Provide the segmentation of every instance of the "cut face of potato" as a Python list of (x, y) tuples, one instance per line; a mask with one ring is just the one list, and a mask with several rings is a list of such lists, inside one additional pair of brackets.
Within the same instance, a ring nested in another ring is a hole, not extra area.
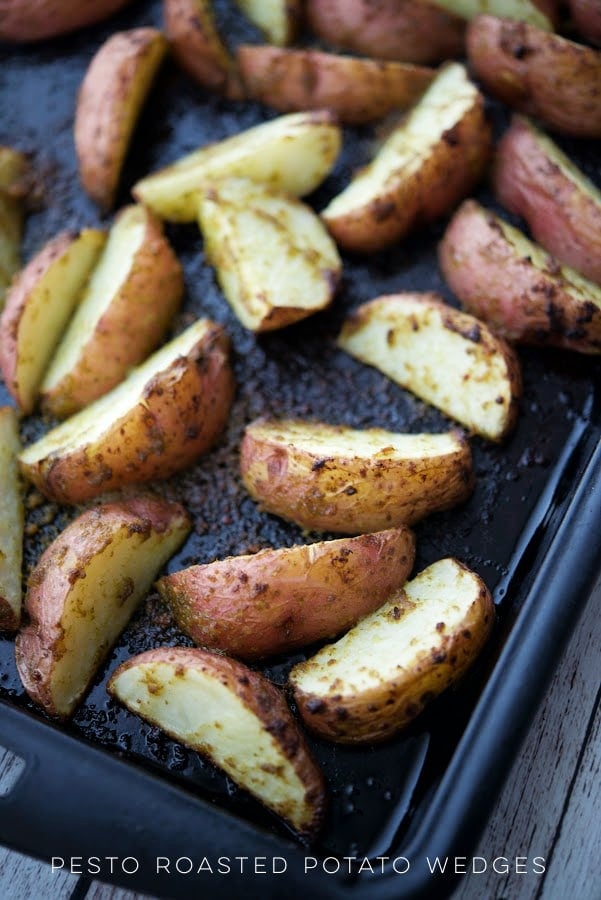
[(475, 202), (467, 201), (457, 212), (449, 225), (439, 249), (440, 266), (447, 282), (466, 308), (486, 321), (494, 330), (510, 339), (527, 343), (556, 346), (590, 354), (601, 353), (601, 288), (566, 266), (561, 266), (540, 247), (532, 242), (521, 232)]
[(85, 285), (105, 243), (106, 235), (99, 230), (85, 229), (76, 235), (64, 231), (49, 242), (30, 262), (15, 280), (8, 294), (6, 306), (0, 319), (0, 366), (7, 388), (18, 404), (23, 413), (31, 413), (38, 398), (39, 387), (49, 361), (82, 294)]
[(109, 391), (123, 379), (131, 367), (144, 360), (163, 338), (180, 303), (184, 287), (181, 267), (162, 231), (161, 224), (144, 207), (137, 205), (124, 209), (109, 233), (109, 239), (65, 334), (52, 359), (40, 387), (42, 406), (44, 410), (62, 418), (70, 415)]
[(112, 391), (61, 424), (24, 450), (20, 457), (22, 473), (48, 497), (64, 503), (77, 503), (106, 491), (115, 490), (125, 485), (166, 477), (188, 466), (212, 446), (224, 427), (228, 417), (234, 390), (233, 376), (228, 360), (229, 342), (220, 326), (206, 319), (198, 321), (154, 354)]
[(521, 392), (521, 372), (518, 359), (510, 347), (501, 339), (494, 336), (482, 322), (447, 305), (435, 294), (401, 294), (381, 297), (360, 306), (344, 325), (337, 345), (360, 360), (377, 368), (393, 380), (481, 436), (496, 441), (502, 440), (515, 424)]
[(433, 70), (406, 63), (349, 57), (313, 50), (293, 50), (267, 46), (243, 45), (237, 48), (238, 65), (247, 96), (283, 112), (299, 110), (328, 108), (333, 111), (341, 122), (364, 123), (381, 118), (394, 110), (407, 108), (419, 98), (435, 76)]
[(574, 268), (587, 278), (601, 284), (601, 192), (582, 172), (578, 170), (553, 141), (535, 127), (529, 120), (515, 116), (509, 129), (504, 135), (497, 149), (494, 172), (494, 187), (499, 202), (508, 210), (523, 217), (536, 241), (560, 261)]
[(429, 221), (445, 213), (467, 194), (480, 177), (490, 151), (490, 130), (485, 120), (483, 98), (467, 77), (464, 66), (451, 64), (442, 69), (410, 114), (389, 136), (371, 163), (359, 172), (344, 191), (334, 198), (321, 214), (326, 225), (339, 245), (354, 252), (374, 252), (395, 243), (417, 224)]
[(428, 703), (461, 677), (479, 654), (490, 632), (494, 618), (494, 606), (490, 593), (480, 578), (456, 560), (443, 559), (430, 566), (389, 599), (381, 608), (364, 619), (336, 643), (325, 647), (310, 659), (293, 667), (289, 679), (300, 714), (306, 725), (321, 737), (340, 743), (366, 743), (387, 739), (414, 719)]
[(197, 216), (199, 197), (203, 187), (218, 178), (233, 177), (245, 177), (297, 196), (302, 196), (314, 190), (328, 174), (336, 161), (341, 146), (341, 133), (331, 112), (320, 110), (283, 116), (240, 133), (215, 144), (208, 145), (184, 157), (174, 164), (138, 182), (133, 189), (134, 196), (161, 217), (173, 221), (194, 221)]
[(99, 667), (162, 567), (184, 541), (190, 530), (190, 522), (184, 509), (177, 504), (153, 498), (132, 498), (120, 503), (107, 504), (89, 510), (73, 521), (45, 551), (31, 574), (25, 604), (31, 621), (16, 638), (16, 657), (19, 673), (28, 694), (51, 715), (63, 718), (71, 715)]
[(239, 785), (280, 816), (298, 833), (307, 838), (314, 836), (322, 823), (325, 801), (325, 788), (323, 776), (311, 756), (305, 741), (280, 691), (262, 675), (233, 660), (201, 650), (175, 647), (152, 650), (132, 658), (119, 667), (108, 683), (108, 691), (132, 711), (163, 730), (176, 740), (207, 757)]
[(85, 192), (105, 210), (110, 209), (113, 204), (122, 167), (136, 122), (159, 66), (167, 51), (167, 41), (160, 32), (152, 28), (140, 28), (114, 34), (102, 46), (93, 59), (83, 80), (77, 103), (74, 130), (75, 143), (79, 164), (80, 179)]
[(302, 0), (236, 0), (237, 5), (245, 14), (265, 35), (271, 44), (279, 46), (284, 46), (292, 42), (296, 35), (302, 12)]
[(88, 0), (84, 3), (73, 3), (73, 0), (0, 0), (0, 40), (19, 42), (36, 41), (67, 33), (103, 20), (128, 4), (132, 0)]
[(359, 430), (317, 422), (259, 420), (246, 428), (241, 448), (241, 473), (246, 488), (264, 510), (295, 522), (305, 528), (353, 534), (376, 531), (405, 523), (411, 524), (431, 513), (452, 507), (466, 499), (473, 486), (470, 445), (459, 431), (442, 434), (397, 434), (375, 428)]
[(9, 147), (0, 146), (0, 313), (4, 305), (5, 293), (11, 282), (13, 276), (20, 267), (20, 248), (23, 226), (23, 207), (22, 200), (27, 191), (28, 164), (24, 155)]
[(22, 566), (24, 515), (22, 492), (17, 462), (17, 458), (21, 448), (19, 436), (17, 417), (14, 409), (7, 407), (0, 407), (0, 630), (13, 630), (19, 627), (21, 614), (22, 592)]
[(341, 263), (336, 247), (318, 217), (310, 208), (294, 198), (247, 179), (228, 179), (215, 182), (201, 195), (199, 206), (199, 225), (204, 235), (206, 260), (215, 267), (222, 290), (240, 321), (248, 328), (255, 331), (273, 330), (291, 324), (329, 305), (333, 297), (340, 277)]
[(554, 0), (501, 0), (429, 0), (433, 5), (470, 20), (480, 14), (485, 13), (510, 19), (524, 21), (548, 31), (553, 30)]
[(169, 604), (180, 627), (198, 644), (249, 660), (285, 652), (342, 632), (364, 615), (378, 607), (390, 593), (404, 583), (412, 568), (414, 556), (414, 539), (410, 530), (404, 526), (373, 534), (261, 552), (191, 567), (164, 577), (157, 584), (159, 592)]

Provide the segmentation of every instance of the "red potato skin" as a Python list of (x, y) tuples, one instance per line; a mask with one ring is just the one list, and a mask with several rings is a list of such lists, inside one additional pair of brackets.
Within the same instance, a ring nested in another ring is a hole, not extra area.
[(168, 602), (179, 625), (197, 644), (249, 660), (285, 652), (340, 633), (383, 603), (394, 589), (402, 585), (408, 576), (413, 564), (415, 543), (412, 532), (404, 527), (367, 535), (294, 548), (288, 551), (264, 550), (253, 556), (233, 557), (207, 565), (194, 566), (161, 579), (157, 585), (161, 594)]
[(520, 257), (505, 239), (494, 218), (473, 201), (466, 201), (453, 217), (439, 247), (439, 263), (445, 279), (466, 310), (486, 322), (499, 334), (508, 339), (530, 344), (554, 346), (589, 354), (601, 353), (601, 308), (592, 302), (577, 301), (569, 293), (567, 283), (561, 278), (555, 262), (550, 258), (548, 270), (541, 270), (533, 266), (529, 258)]
[(71, 32), (80, 28), (102, 21), (130, 3), (132, 0), (87, 0), (83, 2), (75, 3), (70, 0), (0, 0), (0, 40), (15, 42), (37, 41)]
[(426, 64), (460, 56), (464, 50), (465, 20), (421, 0), (357, 0), (351, 3), (347, 0), (307, 0), (306, 15), (309, 26), (317, 36), (337, 48), (383, 59)]
[(502, 101), (524, 113), (542, 119), (557, 131), (578, 137), (601, 138), (601, 52), (539, 29), (526, 23), (484, 15), (475, 18), (468, 27), (467, 40), (467, 52), (471, 68), (488, 91)]
[(569, 8), (574, 24), (583, 37), (596, 45), (601, 46), (601, 3), (597, 0), (569, 0)]
[(507, 210), (524, 218), (535, 240), (557, 259), (575, 269), (589, 279), (601, 284), (601, 205), (583, 191), (547, 156), (544, 148), (538, 143), (536, 135), (525, 120), (515, 116), (511, 126), (498, 144), (493, 173), (493, 183), (497, 199)]

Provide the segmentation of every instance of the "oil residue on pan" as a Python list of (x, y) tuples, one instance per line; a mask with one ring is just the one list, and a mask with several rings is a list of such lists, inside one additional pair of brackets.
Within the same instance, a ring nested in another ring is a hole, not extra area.
[[(171, 227), (168, 234), (184, 266), (187, 289), (185, 307), (174, 326), (175, 331), (202, 314), (223, 323), (232, 339), (238, 390), (228, 428), (216, 449), (191, 469), (155, 487), (161, 494), (184, 502), (194, 519), (193, 535), (169, 565), (169, 571), (270, 546), (289, 546), (307, 539), (298, 528), (259, 511), (242, 486), (238, 470), (238, 450), (244, 426), (259, 415), (310, 417), (357, 427), (376, 426), (396, 431), (441, 431), (449, 425), (442, 415), (411, 397), (379, 373), (335, 349), (335, 340), (344, 316), (358, 304), (378, 295), (403, 290), (437, 290), (453, 303), (436, 265), (436, 245), (443, 232), (443, 222), (366, 261), (345, 256), (343, 284), (331, 309), (284, 331), (257, 338), (242, 328), (232, 314), (204, 261), (197, 227)], [(443, 556), (454, 555), (476, 570), (492, 590), (500, 584), (512, 594), (511, 575), (527, 550), (529, 566), (536, 562), (536, 541), (543, 537), (546, 507), (561, 500), (548, 486), (559, 484), (566, 465), (577, 478), (579, 436), (591, 414), (594, 383), (600, 373), (596, 361), (529, 349), (521, 352), (525, 382), (520, 421), (511, 439), (500, 447), (472, 440), (477, 484), (473, 497), (461, 508), (434, 516), (417, 526), (417, 569)], [(324, 770), (333, 800), (319, 851), (343, 855), (383, 853), (440, 776), (464, 729), (474, 703), (514, 617), (510, 596), (490, 645), (466, 684), (439, 700), (400, 737), (384, 745), (358, 750), (311, 743)], [(43, 189), (43, 206), (28, 219), (24, 258), (60, 229), (96, 224), (97, 212), (79, 189), (72, 140), (72, 119), (76, 92), (91, 55), (110, 31), (139, 24), (160, 24), (160, 2), (141, 9), (136, 5), (109, 24), (66, 38), (23, 49), (5, 49), (0, 94), (1, 140), (30, 152)], [(71, 733), (125, 754), (194, 788), (219, 805), (276, 831), (283, 827), (206, 762), (109, 701), (105, 688), (107, 677), (122, 660), (147, 648), (187, 643), (156, 594), (152, 593), (118, 644), (68, 728)], [(162, 72), (136, 134), (122, 183), (129, 187), (136, 179), (207, 141), (218, 139), (261, 121), (267, 115), (256, 103), (233, 104), (205, 94), (168, 63)], [(25, 565), (28, 569), (73, 513), (29, 495)], [(344, 152), (333, 174), (312, 200), (318, 209), (344, 185), (350, 171), (366, 159), (373, 136), (369, 130), (347, 131)], [(22, 690), (14, 665), (12, 639), (0, 637), (0, 695), (19, 707), (32, 708)], [(564, 147), (593, 180), (597, 176), (594, 147), (565, 140)], [(300, 654), (273, 662), (263, 670), (281, 684), (292, 664), (305, 657)], [(29, 441), (48, 424), (32, 417), (23, 422), (24, 440)], [(235, 19), (231, 19), (234, 38), (254, 38)], [(490, 106), (498, 127), (504, 122), (502, 111)], [(478, 196), (489, 206), (493, 201), (484, 188)], [(532, 571), (523, 565), (518, 576), (528, 580)], [(119, 206), (128, 202), (127, 189), (122, 188)], [(534, 510), (537, 528), (527, 525)], [(564, 446), (574, 447), (566, 461)], [(0, 403), (8, 401), (0, 386)]]

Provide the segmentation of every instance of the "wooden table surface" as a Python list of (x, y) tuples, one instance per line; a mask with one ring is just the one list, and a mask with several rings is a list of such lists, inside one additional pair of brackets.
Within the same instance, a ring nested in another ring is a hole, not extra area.
[[(601, 893), (601, 719), (600, 710), (601, 584), (590, 600), (559, 665), (545, 699), (537, 714), (474, 856), (489, 861), (486, 873), (464, 875), (452, 900), (599, 900)], [(139, 895), (74, 876), (51, 872), (50, 866), (0, 848), (0, 900), (84, 900), (142, 900)], [(497, 874), (490, 869), (493, 858), (544, 857), (545, 874)], [(0, 795), (15, 774), (9, 756), (0, 750)]]

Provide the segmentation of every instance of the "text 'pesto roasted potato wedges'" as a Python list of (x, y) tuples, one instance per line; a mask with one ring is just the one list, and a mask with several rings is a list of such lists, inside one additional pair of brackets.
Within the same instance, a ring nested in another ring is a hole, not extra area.
[(205, 319), (198, 321), (148, 359), (113, 390), (52, 430), (21, 453), (20, 464), (23, 475), (48, 497), (62, 503), (76, 503), (123, 486), (167, 477), (191, 464), (214, 444), (227, 422), (234, 391), (233, 376), (229, 362), (229, 341), (220, 325)]
[(202, 192), (199, 204), (199, 225), (203, 234), (206, 260), (215, 267), (219, 283), (233, 310), (244, 326), (256, 332), (276, 329), (292, 324), (328, 306), (333, 299), (341, 273), (341, 262), (335, 245), (318, 216), (308, 207), (295, 198), (248, 179), (232, 178), (215, 181)]
[(404, 523), (411, 524), (431, 513), (449, 508), (465, 500), (474, 486), (469, 443), (459, 430), (442, 434), (397, 434), (377, 428), (362, 430), (316, 422), (285, 420), (259, 420), (246, 427), (241, 449), (241, 474), (247, 490), (264, 510), (295, 522), (305, 528), (354, 534), (377, 531)]
[(154, 28), (138, 28), (113, 34), (101, 47), (92, 60), (85, 75), (78, 96), (74, 128), (74, 134), (81, 184), (89, 196), (104, 210), (110, 209), (113, 204), (123, 164), (135, 125), (154, 78), (167, 50), (167, 42), (164, 36)]
[(20, 249), (24, 220), (23, 200), (28, 190), (29, 165), (24, 155), (10, 147), (0, 145), (0, 313), (4, 305), (5, 293), (11, 282), (13, 275), (19, 270), (21, 263)]
[(535, 240), (557, 259), (575, 269), (587, 278), (601, 285), (601, 192), (569, 159), (553, 142), (527, 119), (515, 116), (509, 129), (503, 136), (497, 148), (494, 170), (494, 189), (499, 201), (507, 210), (524, 217)]
[(494, 605), (488, 589), (479, 577), (454, 559), (443, 559), (431, 565), (391, 597), (380, 609), (363, 619), (336, 643), (325, 647), (310, 659), (293, 667), (289, 679), (300, 715), (307, 726), (322, 738), (342, 743), (367, 743), (387, 739), (409, 723), (438, 695), (462, 676), (480, 652), (490, 632), (494, 618)]
[(108, 684), (109, 692), (130, 710), (164, 731), (172, 738), (207, 757), (241, 787), (282, 818), (303, 838), (313, 838), (322, 823), (326, 796), (324, 780), (280, 691), (262, 675), (234, 660), (198, 649), (176, 647), (152, 650), (129, 659), (114, 672)]
[(346, 320), (338, 340), (338, 346), (361, 361), (377, 368), (394, 381), (482, 437), (495, 441), (501, 441), (515, 426), (522, 386), (520, 364), (514, 352), (504, 340), (495, 336), (484, 323), (447, 305), (435, 294), (408, 294), (382, 296), (362, 305)]
[(12, 407), (0, 407), (0, 631), (17, 629), (20, 623), (22, 599), (22, 570), (24, 515), (22, 489), (17, 460), (21, 447), (16, 413)]
[(274, 188), (296, 196), (302, 196), (314, 190), (329, 173), (337, 158), (341, 144), (341, 132), (331, 111), (315, 110), (280, 117), (234, 135), (219, 142), (207, 145), (182, 158), (175, 163), (139, 181), (133, 188), (134, 196), (161, 218), (179, 222), (191, 222), (196, 220), (200, 191), (218, 178), (243, 177), (267, 184)]
[(126, 207), (119, 215), (110, 231), (108, 241), (92, 273), (67, 329), (52, 358), (40, 386), (41, 405), (44, 410), (60, 418), (70, 415), (98, 398), (120, 383), (133, 366), (143, 361), (163, 338), (180, 303), (184, 287), (181, 266), (163, 233), (161, 223), (141, 205)]
[(331, 201), (321, 214), (326, 225), (338, 244), (347, 250), (363, 253), (384, 249), (404, 237), (414, 226), (431, 221), (447, 212), (470, 192), (479, 179), (489, 158), (491, 135), (484, 113), (484, 98), (468, 78), (463, 66), (453, 63), (443, 68), (407, 117), (394, 129), (369, 165), (359, 171), (347, 187)]
[(72, 0), (0, 0), (0, 40), (19, 42), (39, 41), (47, 38), (69, 33), (80, 28), (97, 23), (109, 17), (132, 1), (130, 0), (87, 0), (77, 3)]
[(457, 212), (448, 227), (439, 248), (440, 265), (446, 280), (465, 308), (485, 321), (498, 333), (512, 340), (534, 344), (555, 346), (590, 354), (601, 354), (601, 288), (585, 279), (574, 270), (560, 265), (540, 247), (532, 242), (521, 232), (475, 202), (467, 201)]
[(170, 606), (179, 625), (198, 644), (249, 660), (285, 652), (340, 633), (380, 605), (391, 592), (402, 585), (410, 573), (414, 558), (414, 537), (407, 527), (372, 534), (287, 548), (263, 550), (256, 554), (229, 558), (204, 565), (192, 566), (164, 577), (156, 584), (160, 593)]
[(88, 510), (72, 522), (45, 551), (30, 576), (25, 603), (30, 622), (17, 637), (16, 656), (19, 673), (28, 694), (51, 715), (63, 718), (71, 715), (97, 670), (164, 564), (182, 544), (190, 531), (190, 522), (184, 509), (177, 504), (153, 498), (131, 498), (120, 503), (107, 504)]
[(245, 14), (264, 34), (271, 44), (279, 46), (284, 46), (292, 42), (296, 36), (303, 10), (304, 0), (236, 0), (237, 5)]

